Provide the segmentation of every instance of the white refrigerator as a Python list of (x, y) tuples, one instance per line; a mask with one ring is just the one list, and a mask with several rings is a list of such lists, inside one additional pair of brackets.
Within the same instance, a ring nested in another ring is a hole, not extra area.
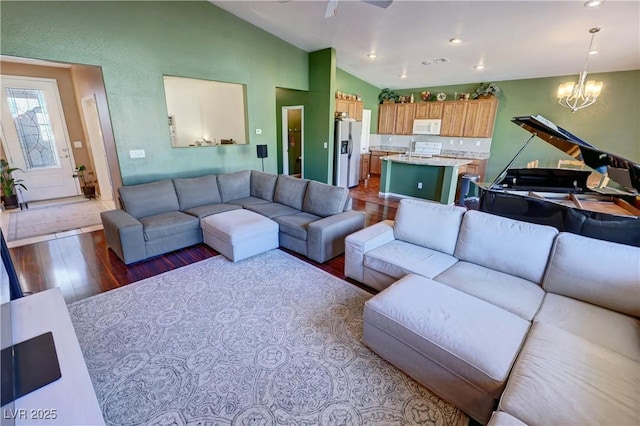
[(357, 186), (359, 182), (360, 162), (360, 148), (361, 132), (362, 128), (361, 123), (351, 119), (335, 120), (334, 145), (334, 168), (333, 185), (349, 188)]

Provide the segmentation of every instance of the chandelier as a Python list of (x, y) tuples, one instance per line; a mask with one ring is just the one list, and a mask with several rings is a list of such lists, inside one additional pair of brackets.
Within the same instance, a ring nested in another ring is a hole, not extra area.
[(602, 87), (602, 82), (593, 81), (593, 80), (586, 81), (587, 74), (587, 63), (590, 54), (593, 54), (592, 47), (595, 34), (600, 31), (600, 28), (592, 28), (588, 31), (592, 34), (588, 50), (587, 51), (583, 69), (579, 76), (577, 84), (573, 82), (568, 82), (564, 83), (559, 86), (557, 95), (559, 104), (569, 109), (573, 112), (593, 104), (597, 99), (600, 94)]

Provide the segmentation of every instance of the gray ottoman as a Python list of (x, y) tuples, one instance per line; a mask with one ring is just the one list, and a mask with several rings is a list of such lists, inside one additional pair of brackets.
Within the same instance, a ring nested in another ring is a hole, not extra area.
[(382, 357), (480, 422), (486, 424), (504, 388), (506, 380), (530, 325), (528, 321), (503, 309), (443, 284), (418, 275), (407, 275), (365, 303), (363, 342)]
[(279, 247), (279, 227), (277, 223), (259, 214), (244, 209), (224, 212), (206, 217), (200, 221), (203, 232), (203, 238), (205, 243), (231, 260), (235, 262), (275, 248)]

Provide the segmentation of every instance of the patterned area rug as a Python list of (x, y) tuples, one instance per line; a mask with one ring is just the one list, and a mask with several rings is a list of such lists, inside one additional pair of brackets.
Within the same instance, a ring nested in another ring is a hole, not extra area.
[(12, 212), (9, 217), (9, 225), (7, 241), (11, 241), (18, 240), (57, 233), (101, 224), (100, 213), (101, 209), (97, 201), (92, 201), (87, 199), (82, 201), (36, 208), (31, 208), (17, 212)]
[(112, 425), (384, 425), (465, 425), (469, 421), (465, 415), (380, 358), (361, 343), (363, 304), (371, 295), (278, 249), (233, 264), (221, 255), (71, 304), (69, 310), (106, 423)]

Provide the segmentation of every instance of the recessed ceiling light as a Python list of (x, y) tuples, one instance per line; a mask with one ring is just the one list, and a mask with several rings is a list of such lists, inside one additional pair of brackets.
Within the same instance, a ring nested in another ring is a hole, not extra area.
[(599, 51), (597, 50), (592, 50), (587, 53), (590, 55), (595, 55), (599, 53)]
[(423, 66), (424, 65), (430, 65), (434, 63), (431, 61), (426, 60), (421, 62)]
[(374, 53), (369, 53), (367, 56), (368, 58), (373, 59), (377, 57), (378, 56)]
[(604, 1), (605, 0), (589, 0), (584, 3), (584, 5), (585, 7), (590, 8), (597, 7), (601, 5)]
[(481, 64), (477, 64), (479, 65), (474, 66), (474, 69), (479, 70), (481, 70), (485, 68), (485, 66)]
[(437, 64), (449, 62), (450, 61), (446, 58), (436, 58), (432, 60)]
[(404, 73), (400, 75), (401, 80), (402, 79), (406, 79), (407, 77), (408, 76)]
[(452, 38), (448, 41), (452, 44), (458, 44), (462, 43), (462, 39), (457, 37), (453, 37), (455, 38)]

